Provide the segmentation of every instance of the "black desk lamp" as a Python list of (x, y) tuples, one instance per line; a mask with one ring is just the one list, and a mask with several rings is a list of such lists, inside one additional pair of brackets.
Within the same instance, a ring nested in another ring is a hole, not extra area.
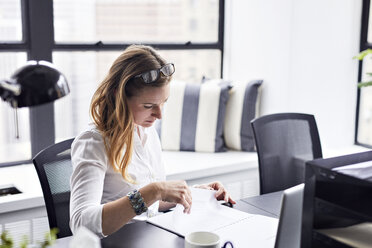
[(25, 65), (20, 68), (13, 74), (9, 80), (0, 80), (0, 97), (5, 101), (9, 102), (11, 106), (15, 109), (16, 138), (19, 138), (17, 108), (24, 107), (33, 106), (51, 102), (68, 94), (70, 91), (66, 78), (60, 71), (56, 69), (52, 63), (45, 61), (28, 61)]
[(70, 91), (67, 81), (64, 75), (54, 67), (52, 63), (45, 61), (28, 61), (25, 65), (20, 68), (13, 74), (9, 80), (4, 80), (0, 81), (0, 97), (5, 101), (9, 102), (12, 107), (15, 108), (39, 105), (40, 104), (51, 102), (68, 94)]

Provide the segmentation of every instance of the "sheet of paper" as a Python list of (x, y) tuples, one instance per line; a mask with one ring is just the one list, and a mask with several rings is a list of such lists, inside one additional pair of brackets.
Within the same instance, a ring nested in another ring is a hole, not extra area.
[(214, 196), (215, 191), (196, 188), (192, 188), (192, 205), (190, 214), (183, 214), (183, 206), (179, 205), (178, 204), (172, 214), (172, 219), (173, 227), (175, 231), (183, 236), (188, 233), (195, 230), (200, 231), (209, 231), (216, 227), (226, 226), (231, 223), (250, 216), (250, 214), (239, 211), (221, 206), (218, 202)]
[(193, 203), (190, 214), (183, 214), (183, 206), (178, 206), (171, 212), (148, 219), (148, 222), (167, 230), (182, 236), (195, 231), (210, 231), (218, 233), (221, 236), (222, 240), (231, 241), (239, 247), (243, 247), (247, 244), (260, 244), (260, 247), (273, 247), (275, 242), (275, 237), (278, 223), (277, 219), (259, 215), (250, 214), (231, 208), (220, 205), (214, 196), (215, 192), (213, 191), (201, 189), (192, 189), (192, 193)]
[(275, 244), (275, 240), (278, 226), (278, 221), (277, 219), (259, 215), (254, 215), (249, 218), (246, 218), (238, 222), (212, 231), (218, 234), (223, 242), (230, 241), (234, 243), (234, 247), (248, 247), (248, 243), (250, 247), (273, 248)]

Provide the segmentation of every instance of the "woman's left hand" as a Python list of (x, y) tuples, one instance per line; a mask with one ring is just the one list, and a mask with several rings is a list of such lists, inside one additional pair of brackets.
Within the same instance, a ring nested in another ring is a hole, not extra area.
[(223, 200), (232, 204), (236, 204), (236, 202), (231, 198), (229, 193), (228, 192), (224, 187), (223, 184), (217, 181), (207, 184), (197, 185), (194, 187), (200, 188), (212, 190), (217, 190), (217, 192), (215, 194), (216, 199), (219, 200)]

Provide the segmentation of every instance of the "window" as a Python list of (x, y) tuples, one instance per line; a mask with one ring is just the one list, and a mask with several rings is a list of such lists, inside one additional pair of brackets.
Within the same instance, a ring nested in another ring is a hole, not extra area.
[(0, 166), (22, 163), (28, 161), (42, 149), (56, 142), (75, 136), (85, 128), (90, 121), (89, 107), (92, 96), (97, 86), (105, 76), (114, 60), (129, 44), (145, 44), (153, 46), (169, 61), (176, 64), (175, 80), (185, 80), (197, 83), (201, 82), (202, 77), (216, 78), (222, 76), (223, 44), (224, 0), (197, 1), (191, 0), (58, 0), (51, 1), (36, 0), (3, 0), (0, 4), (0, 79), (9, 78), (10, 74), (27, 60), (51, 60), (67, 77), (71, 90), (69, 95), (52, 103), (36, 107), (18, 109), (20, 139), (15, 137), (14, 110), (4, 103), (0, 103), (0, 125), (6, 134), (0, 134)]
[[(31, 155), (30, 136), (28, 118), (28, 110), (25, 108), (17, 109), (17, 112), (7, 103), (1, 100), (0, 105), (0, 154), (1, 162), (13, 162), (19, 160), (25, 160), (30, 159)], [(19, 67), (25, 63), (26, 59), (26, 53), (10, 53), (4, 52), (0, 54), (0, 78), (7, 78)], [(16, 131), (18, 126), (18, 132)], [(18, 118), (18, 121), (15, 119)]]
[[(10, 104), (0, 101), (0, 163), (13, 163), (14, 161), (29, 160), (31, 156), (30, 133), (29, 125), (28, 121), (29, 117), (27, 109), (18, 109), (17, 112), (8, 105)], [(4, 0), (0, 2), (0, 43), (6, 43), (10, 46), (16, 44), (20, 44), (23, 38), (22, 33), (21, 5), (20, 1), (10, 0)], [(13, 72), (27, 61), (27, 56), (25, 52), (21, 50), (17, 51), (12, 51), (0, 50), (0, 80), (2, 79), (9, 78)]]
[(120, 53), (119, 51), (111, 52), (99, 52), (88, 51), (84, 52), (53, 52), (53, 62), (65, 75), (68, 79), (71, 92), (65, 97), (55, 102), (55, 118), (56, 142), (61, 141), (76, 135), (85, 129), (90, 121), (89, 108), (91, 98), (100, 81), (104, 79), (105, 75), (108, 71), (109, 67)]
[[(55, 38), (56, 42), (94, 42), (99, 41), (113, 43), (111, 42), (138, 43), (184, 43), (188, 41), (197, 42), (218, 42), (218, 1), (198, 1), (194, 4), (189, 4), (190, 0), (163, 0), (159, 1), (149, 0), (140, 1), (132, 0), (117, 0), (113, 1), (101, 0), (81, 0), (77, 1), (71, 0), (54, 0), (54, 19)], [(192, 21), (193, 25), (189, 26)]]
[[(356, 115), (356, 132), (355, 143), (366, 146), (372, 148), (372, 86), (368, 87), (363, 87), (358, 90), (357, 117)], [(368, 48), (372, 48), (372, 20), (371, 13), (372, 15), (370, 0), (364, 0), (363, 2), (362, 25), (360, 47), (360, 51), (364, 50)], [(359, 63), (360, 67), (359, 72), (358, 81), (368, 81), (372, 80), (370, 73), (372, 72), (372, 56), (366, 56), (362, 62)]]
[(22, 41), (22, 29), (21, 10), (20, 1), (14, 0), (2, 0), (0, 3), (0, 42), (18, 41)]

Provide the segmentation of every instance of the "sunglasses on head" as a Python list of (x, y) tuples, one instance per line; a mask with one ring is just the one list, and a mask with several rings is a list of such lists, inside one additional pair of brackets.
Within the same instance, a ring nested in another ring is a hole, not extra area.
[(161, 74), (162, 72), (163, 76), (170, 77), (175, 71), (175, 67), (173, 63), (168, 63), (161, 67), (161, 68), (148, 71), (135, 76), (134, 78), (140, 78), (142, 79), (144, 83), (149, 84), (154, 82), (158, 80), (160, 76), (160, 72)]

